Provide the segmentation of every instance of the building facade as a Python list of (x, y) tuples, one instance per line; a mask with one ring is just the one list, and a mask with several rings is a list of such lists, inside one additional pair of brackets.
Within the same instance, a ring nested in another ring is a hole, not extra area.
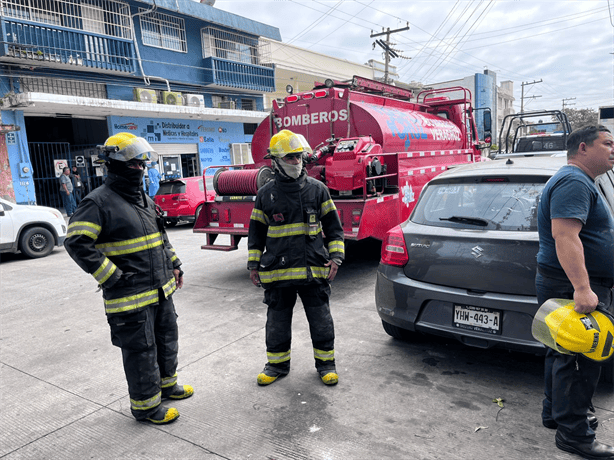
[(219, 10), (208, 4), (185, 0), (3, 0), (1, 9), (0, 82), (1, 111), (0, 144), (1, 195), (20, 203), (35, 203), (61, 208), (57, 177), (64, 165), (77, 166), (89, 190), (100, 184), (104, 171), (93, 163), (96, 157), (96, 146), (118, 132), (127, 131), (146, 138), (160, 154), (158, 168), (165, 178), (201, 175), (210, 166), (243, 163), (249, 158), (249, 144), (256, 126), (266, 116), (264, 95), (275, 90), (275, 72), (268, 41), (282, 39), (277, 28)]

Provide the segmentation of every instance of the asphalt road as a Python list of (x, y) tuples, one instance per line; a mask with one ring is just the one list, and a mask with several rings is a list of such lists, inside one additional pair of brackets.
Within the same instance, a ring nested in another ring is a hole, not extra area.
[[(160, 428), (136, 422), (131, 416), (119, 349), (112, 346), (99, 292), (92, 277), (82, 272), (61, 247), (42, 260), (29, 260), (20, 255), (2, 255), (0, 273), (0, 459), (287, 459), (342, 460), (403, 459), (578, 459), (555, 448), (553, 431), (540, 426), (543, 359), (528, 355), (470, 348), (453, 341), (425, 338), (409, 343), (392, 339), (383, 330), (374, 305), (374, 281), (380, 252), (377, 244), (361, 243), (348, 246), (348, 258), (333, 285), (331, 305), (336, 327), (336, 353), (340, 383), (333, 387), (324, 387), (315, 371), (307, 323), (299, 302), (294, 312), (292, 373), (269, 387), (257, 387), (256, 376), (265, 364), (264, 327), (267, 307), (262, 303), (263, 291), (251, 285), (246, 268), (247, 249), (243, 241), (238, 252), (203, 252), (204, 236), (193, 234), (189, 225), (169, 229), (170, 238), (183, 262), (186, 286), (174, 296), (180, 327), (179, 382), (194, 385), (195, 397), (175, 404), (182, 415), (177, 422)], [(602, 385), (594, 401), (600, 421), (598, 439), (614, 442), (614, 394)], [(503, 400), (503, 409), (492, 401), (498, 398)]]

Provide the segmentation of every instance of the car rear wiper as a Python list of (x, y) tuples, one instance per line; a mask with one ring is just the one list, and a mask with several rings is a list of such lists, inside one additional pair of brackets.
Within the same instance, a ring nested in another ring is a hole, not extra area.
[(444, 221), (459, 222), (466, 223), (479, 226), (486, 226), (491, 222), (487, 219), (475, 217), (457, 216), (452, 216), (448, 218), (439, 218), (440, 221)]

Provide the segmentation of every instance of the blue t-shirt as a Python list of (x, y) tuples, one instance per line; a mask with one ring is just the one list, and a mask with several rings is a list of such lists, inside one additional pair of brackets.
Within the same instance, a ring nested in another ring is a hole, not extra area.
[(556, 172), (545, 186), (540, 201), (538, 210), (539, 250), (537, 257), (538, 265), (565, 273), (558, 260), (551, 228), (551, 219), (560, 218), (573, 218), (581, 221), (583, 225), (579, 235), (584, 248), (585, 265), (590, 277), (614, 278), (614, 219), (605, 201), (599, 193), (594, 180), (578, 167), (567, 165)]

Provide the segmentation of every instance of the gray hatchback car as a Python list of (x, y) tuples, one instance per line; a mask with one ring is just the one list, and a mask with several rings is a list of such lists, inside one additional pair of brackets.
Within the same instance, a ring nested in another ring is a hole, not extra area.
[[(531, 336), (531, 326), (534, 314), (538, 308), (535, 289), (536, 255), (538, 250), (537, 207), (545, 183), (566, 161), (565, 157), (538, 156), (501, 159), (464, 166), (443, 173), (428, 183), (424, 189), (409, 220), (391, 230), (382, 244), (382, 254), (377, 273), (376, 290), (376, 307), (385, 331), (394, 338), (407, 339), (417, 332), (452, 337), (467, 345), (483, 348), (497, 347), (539, 354), (545, 353), (545, 347)], [(598, 185), (614, 213), (614, 172), (598, 177)], [(603, 378), (611, 382), (614, 366), (614, 362), (607, 365)]]

